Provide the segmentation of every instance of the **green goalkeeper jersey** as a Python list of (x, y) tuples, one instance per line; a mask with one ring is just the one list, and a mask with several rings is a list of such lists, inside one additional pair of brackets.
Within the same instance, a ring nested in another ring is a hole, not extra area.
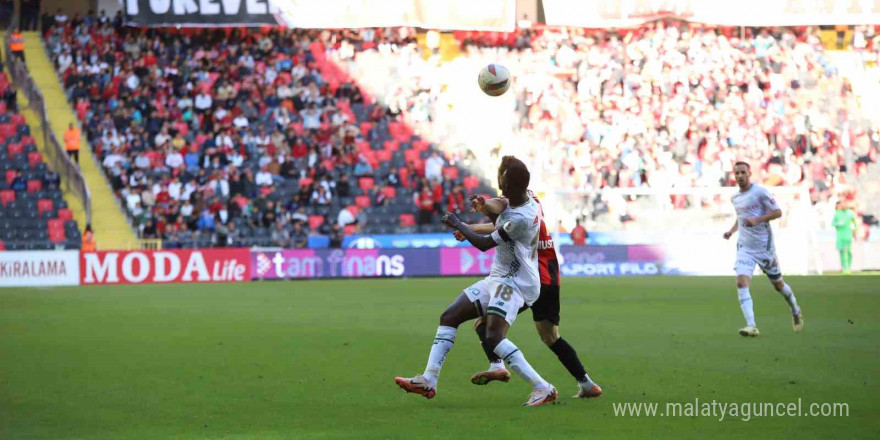
[(852, 241), (853, 233), (856, 228), (856, 217), (854, 211), (850, 209), (837, 209), (832, 222), (832, 225), (836, 228), (838, 241)]

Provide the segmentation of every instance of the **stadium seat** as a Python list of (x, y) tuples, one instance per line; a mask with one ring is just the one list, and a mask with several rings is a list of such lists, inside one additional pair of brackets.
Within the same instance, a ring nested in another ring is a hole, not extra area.
[(55, 208), (54, 205), (53, 201), (50, 199), (41, 199), (38, 201), (37, 208), (39, 213), (41, 214), (44, 212), (53, 210)]
[(382, 192), (385, 197), (391, 199), (393, 199), (397, 197), (397, 190), (395, 187), (391, 186), (386, 186), (382, 188)]
[(374, 179), (371, 177), (362, 177), (358, 179), (358, 185), (362, 190), (367, 191), (373, 188), (375, 183)]
[(353, 224), (349, 224), (344, 227), (344, 234), (347, 235), (352, 235), (356, 234), (357, 230), (357, 225)]
[(399, 217), (399, 225), (402, 227), (414, 226), (415, 224), (415, 216), (412, 214), (406, 213), (408, 214), (401, 214)]
[(313, 231), (317, 230), (325, 221), (325, 217), (320, 215), (310, 215), (308, 218), (309, 229)]
[(15, 191), (11, 190), (0, 190), (0, 201), (4, 208), (11, 202), (16, 201), (16, 196)]
[(27, 191), (30, 193), (35, 193), (41, 190), (42, 190), (42, 180), (32, 179), (27, 181)]
[(356, 197), (355, 198), (355, 203), (358, 207), (365, 208), (369, 208), (371, 205), (371, 201), (369, 196), (358, 196)]
[[(62, 208), (58, 210), (58, 219), (64, 221), (68, 221), (73, 220), (73, 214), (71, 210), (67, 208)], [(75, 221), (73, 224), (74, 224), (75, 227)]]

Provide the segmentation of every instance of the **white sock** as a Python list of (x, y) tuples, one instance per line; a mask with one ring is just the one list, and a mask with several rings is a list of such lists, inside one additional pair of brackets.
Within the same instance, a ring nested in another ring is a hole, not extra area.
[(436, 385), (441, 369), (447, 354), (453, 346), (458, 328), (440, 325), (438, 327), (434, 342), (431, 348), (427, 365), (423, 375), (432, 385)]
[(753, 309), (753, 302), (748, 287), (737, 288), (740, 305), (747, 324), (747, 326), (755, 327), (756, 326), (754, 314)]
[(551, 385), (542, 378), (531, 366), (527, 361), (521, 351), (508, 339), (504, 339), (495, 347), (494, 351), (500, 358), (508, 363), (511, 369), (532, 385), (534, 390), (549, 388)]
[(580, 386), (586, 389), (588, 389), (592, 388), (595, 384), (591, 379), (588, 374), (585, 375), (585, 379), (584, 381), (580, 381), (578, 382)]
[(488, 371), (492, 371), (501, 369), (505, 369), (504, 364), (502, 360), (499, 360), (494, 362), (490, 362)]
[(798, 314), (800, 310), (796, 299), (794, 294), (791, 288), (788, 284), (784, 282), (782, 289), (780, 293), (789, 305), (793, 314)]

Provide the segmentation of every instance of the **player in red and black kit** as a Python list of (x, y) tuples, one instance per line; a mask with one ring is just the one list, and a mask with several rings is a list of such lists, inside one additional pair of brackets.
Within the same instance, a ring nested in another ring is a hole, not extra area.
[[(538, 257), (541, 286), (539, 298), (531, 307), (536, 328), (542, 340), (557, 356), (561, 362), (578, 383), (578, 393), (573, 397), (582, 398), (599, 397), (602, 393), (601, 388), (591, 380), (573, 347), (559, 335), (560, 307), (560, 282), (559, 265), (553, 242), (544, 222), (542, 209), (541, 215), (542, 219), (539, 232)], [(491, 364), (487, 371), (476, 373), (471, 380), (474, 384), (483, 385), (496, 380), (507, 382), (510, 376), (503, 363), (494, 352), (483, 348)], [(480, 196), (471, 196), (472, 210), (483, 213), (493, 220), (507, 207), (507, 200), (502, 198), (486, 200)], [(487, 223), (468, 226), (477, 233), (494, 230), (494, 224)], [(481, 341), (485, 340), (485, 324), (478, 319), (475, 329)], [(464, 238), (457, 230), (455, 236), (460, 241)], [(540, 201), (529, 191), (530, 196), (540, 205)], [(501, 174), (503, 166), (498, 169)]]

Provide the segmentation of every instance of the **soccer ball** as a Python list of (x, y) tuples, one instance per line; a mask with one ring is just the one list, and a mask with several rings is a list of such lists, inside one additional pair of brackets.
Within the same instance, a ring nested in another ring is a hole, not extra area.
[(498, 64), (489, 64), (480, 71), (478, 78), (478, 85), (483, 92), (490, 96), (499, 96), (505, 93), (508, 89), (510, 85), (510, 74), (507, 68)]

